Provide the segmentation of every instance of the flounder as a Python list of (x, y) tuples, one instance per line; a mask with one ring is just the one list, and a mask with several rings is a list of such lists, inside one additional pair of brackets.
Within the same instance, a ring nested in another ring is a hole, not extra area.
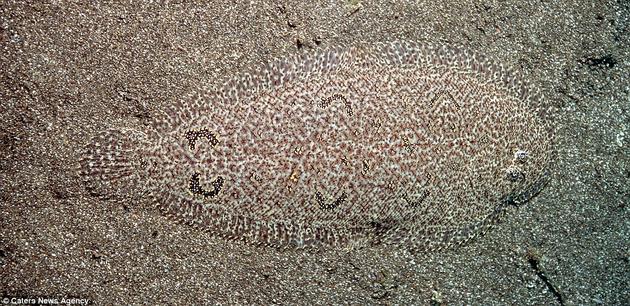
[(542, 105), (541, 93), (517, 72), (482, 55), (461, 48), (404, 42), (394, 42), (324, 50), (274, 61), (231, 77), (219, 87), (203, 87), (176, 101), (165, 111), (154, 116), (151, 124), (134, 130), (119, 128), (104, 131), (95, 136), (86, 147), (80, 162), (82, 175), (88, 188), (101, 195), (133, 193), (146, 195), (167, 215), (225, 238), (281, 247), (332, 246), (390, 244), (416, 250), (433, 250), (462, 243), (489, 228), (508, 205), (523, 203), (538, 193), (549, 179), (553, 136), (551, 121)]

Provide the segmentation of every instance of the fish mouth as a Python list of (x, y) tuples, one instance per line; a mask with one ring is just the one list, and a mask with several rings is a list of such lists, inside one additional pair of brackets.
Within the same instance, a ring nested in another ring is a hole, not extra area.
[(511, 193), (501, 199), (500, 202), (504, 206), (511, 205), (516, 206), (520, 206), (528, 201), (533, 198), (541, 192), (551, 179), (551, 171), (548, 166), (545, 169), (537, 179), (523, 190)]

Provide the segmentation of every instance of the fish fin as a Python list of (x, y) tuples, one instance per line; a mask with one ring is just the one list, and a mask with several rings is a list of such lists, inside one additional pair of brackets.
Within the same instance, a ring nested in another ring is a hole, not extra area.
[(142, 177), (142, 169), (146, 167), (142, 158), (142, 142), (146, 140), (146, 135), (138, 131), (129, 129), (112, 129), (102, 131), (96, 134), (85, 147), (79, 162), (79, 174), (83, 180), (86, 188), (92, 195), (104, 198), (109, 198), (127, 195), (131, 192), (138, 193)]

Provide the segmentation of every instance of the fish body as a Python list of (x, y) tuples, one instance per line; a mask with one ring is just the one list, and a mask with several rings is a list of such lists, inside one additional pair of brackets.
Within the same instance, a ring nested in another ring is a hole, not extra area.
[(385, 244), (400, 245), (416, 250), (435, 250), (462, 243), (489, 228), (507, 205), (523, 203), (538, 193), (549, 179), (553, 136), (550, 120), (539, 107), (542, 97), (519, 73), (479, 54), (455, 47), (426, 45), (409, 42), (331, 49), (274, 61), (231, 77), (217, 88), (201, 88), (169, 106), (166, 111), (155, 116), (151, 125), (139, 130), (114, 129), (101, 132), (87, 145), (81, 161), (81, 173), (88, 187), (102, 194), (121, 193), (146, 194), (166, 214), (180, 221), (200, 227), (225, 238), (281, 247), (331, 246)]

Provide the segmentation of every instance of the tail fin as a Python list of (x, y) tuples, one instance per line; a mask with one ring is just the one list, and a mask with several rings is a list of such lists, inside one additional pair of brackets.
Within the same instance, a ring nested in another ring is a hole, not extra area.
[(124, 130), (105, 130), (94, 136), (86, 146), (81, 156), (79, 173), (82, 178), (88, 191), (93, 195), (105, 198), (116, 198), (140, 193), (139, 187), (143, 179), (142, 174), (144, 166), (142, 159), (146, 137), (143, 133), (133, 130)]

